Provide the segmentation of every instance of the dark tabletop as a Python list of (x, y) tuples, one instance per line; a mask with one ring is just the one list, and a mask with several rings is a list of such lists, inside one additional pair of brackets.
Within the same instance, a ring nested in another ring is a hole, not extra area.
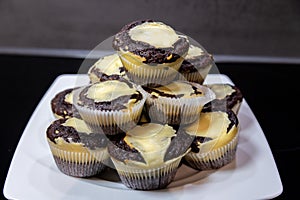
[[(247, 102), (254, 113), (266, 137), (271, 149), (278, 168), (283, 186), (283, 193), (275, 199), (291, 199), (298, 194), (297, 183), (299, 176), (300, 134), (298, 126), (300, 123), (298, 114), (300, 110), (299, 107), (300, 102), (299, 97), (300, 65), (295, 64), (253, 63), (216, 63), (220, 73), (225, 74), (240, 88)], [(72, 73), (76, 75), (83, 60), (79, 59), (35, 56), (24, 56), (0, 55), (1, 79), (1, 92), (2, 118), (3, 118), (0, 144), (1, 152), (0, 178), (1, 188), (3, 188), (10, 163), (19, 140), (27, 123), (35, 108), (46, 91), (58, 75)]]

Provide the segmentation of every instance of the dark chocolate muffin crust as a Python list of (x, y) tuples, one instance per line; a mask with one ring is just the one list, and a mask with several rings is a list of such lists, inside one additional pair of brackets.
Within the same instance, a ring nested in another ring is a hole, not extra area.
[(57, 93), (51, 101), (51, 108), (52, 112), (58, 116), (65, 118), (70, 117), (75, 117), (80, 118), (80, 116), (76, 108), (71, 103), (66, 101), (65, 99), (66, 95), (70, 94), (72, 91), (78, 89), (78, 87), (74, 88), (70, 88)]
[(205, 54), (197, 56), (196, 58), (189, 59), (185, 59), (182, 64), (180, 68), (179, 67), (179, 72), (182, 73), (189, 73), (198, 72), (199, 68), (204, 67), (208, 65), (211, 65), (213, 61), (213, 58), (211, 54), (205, 53)]
[(194, 138), (194, 136), (192, 136), (186, 133), (181, 129), (178, 129), (176, 133), (176, 136), (172, 138), (170, 146), (168, 147), (167, 152), (165, 155), (164, 160), (167, 161), (178, 157), (186, 152), (188, 152), (192, 142), (193, 142)]
[(145, 161), (140, 152), (139, 152), (134, 148), (130, 147), (124, 140), (126, 134), (124, 133), (120, 134), (111, 136), (108, 136), (109, 140), (108, 146), (108, 151), (110, 155), (121, 161), (129, 160), (133, 160), (145, 163)]

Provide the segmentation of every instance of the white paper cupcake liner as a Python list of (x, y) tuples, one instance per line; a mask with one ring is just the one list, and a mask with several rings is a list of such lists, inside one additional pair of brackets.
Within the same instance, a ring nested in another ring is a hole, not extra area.
[(92, 150), (86, 149), (86, 151), (81, 152), (75, 151), (71, 151), (63, 150), (57, 147), (56, 146), (56, 145), (51, 142), (49, 142), (50, 149), (53, 155), (54, 155), (65, 161), (77, 163), (86, 163), (101, 162), (107, 159), (109, 156), (106, 148), (102, 148), (97, 150)]
[(106, 148), (104, 148), (97, 150), (88, 150), (85, 152), (74, 152), (70, 151), (62, 150), (56, 147), (55, 144), (49, 143), (50, 149), (51, 151), (56, 164), (60, 171), (61, 171), (66, 174), (71, 176), (82, 177), (87, 177), (95, 175), (99, 173), (105, 168), (105, 164), (104, 163), (109, 159), (109, 155)]
[(239, 135), (238, 133), (228, 144), (221, 147), (208, 152), (203, 153), (199, 152), (199, 153), (190, 152), (186, 154), (184, 158), (187, 163), (192, 167), (195, 169), (202, 170), (217, 169), (222, 167), (226, 165), (232, 161), (235, 158)]
[(120, 58), (124, 66), (127, 70), (127, 75), (130, 80), (139, 85), (146, 85), (150, 84), (155, 86), (156, 85), (164, 85), (168, 84), (174, 80), (178, 73), (178, 69), (179, 69), (182, 63), (183, 59), (178, 59), (178, 61), (172, 63), (158, 64), (154, 66), (149, 65), (144, 63), (140, 63), (140, 65), (136, 65), (136, 64), (129, 61), (125, 58), (121, 56), (120, 57)]
[(114, 164), (123, 184), (130, 188), (142, 190), (150, 190), (164, 188), (173, 180), (175, 176), (181, 160), (181, 157), (179, 158), (167, 163), (162, 166), (151, 168), (147, 167), (147, 168), (131, 166), (125, 163), (115, 159), (111, 158)]
[(152, 98), (149, 96), (146, 101), (146, 107), (148, 112), (151, 119), (162, 123), (175, 124), (177, 125), (182, 124), (188, 124), (193, 122), (199, 118), (199, 114), (201, 111), (204, 105), (210, 101), (215, 98), (215, 94), (208, 88), (198, 84), (193, 84), (197, 87), (202, 89), (205, 95), (201, 97), (187, 98), (170, 98), (166, 97)]

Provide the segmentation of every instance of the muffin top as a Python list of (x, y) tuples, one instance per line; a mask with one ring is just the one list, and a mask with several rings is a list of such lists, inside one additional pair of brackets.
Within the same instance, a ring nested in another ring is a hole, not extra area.
[(75, 117), (80, 118), (80, 116), (77, 110), (73, 105), (73, 98), (74, 90), (78, 89), (78, 87), (74, 88), (69, 88), (59, 92), (51, 99), (51, 104), (50, 102), (52, 112), (56, 118), (64, 118)]
[(192, 45), (190, 45), (189, 48), (188, 53), (185, 58), (179, 70), (179, 72), (189, 73), (193, 72), (197, 72), (199, 68), (202, 68), (213, 64), (213, 59), (212, 55), (206, 52), (206, 51), (199, 47)]
[(195, 138), (191, 146), (191, 151), (195, 153), (202, 152), (207, 152), (221, 147), (227, 144), (236, 136), (238, 132), (239, 122), (237, 117), (233, 111), (229, 110), (225, 112), (220, 111), (208, 112), (201, 112), (199, 119), (193, 123), (185, 127), (184, 126), (184, 131), (188, 134), (195, 136)]
[(66, 118), (58, 119), (52, 122), (48, 127), (46, 131), (47, 136), (48, 140), (59, 146), (60, 150), (61, 149), (76, 151), (81, 151), (85, 148), (92, 150), (94, 150), (98, 148), (102, 148), (107, 146), (107, 140), (105, 135), (97, 133), (93, 133), (88, 127), (82, 119), (74, 118), (76, 117), (72, 117), (67, 119)]
[[(119, 138), (111, 141), (113, 142), (108, 145), (108, 150), (112, 157), (129, 164), (147, 167), (160, 166), (164, 163), (185, 155), (189, 149), (190, 144), (184, 145), (186, 141), (192, 141), (190, 140), (184, 140), (183, 136), (178, 134), (176, 130), (173, 127), (166, 124), (164, 125), (156, 123), (146, 123), (142, 125), (138, 125), (134, 128), (121, 137), (119, 136)], [(181, 142), (177, 141), (180, 140)]]
[(204, 106), (204, 111), (222, 110), (224, 111), (229, 109), (233, 109), (236, 104), (242, 102), (243, 98), (243, 96), (240, 89), (236, 86), (229, 84), (215, 83), (217, 84), (206, 84), (205, 86), (209, 87), (215, 94), (216, 95), (216, 99), (215, 99)]
[(189, 43), (187, 36), (178, 33), (171, 27), (163, 23), (158, 21), (148, 20), (139, 20), (128, 24), (123, 27), (120, 32), (115, 35), (113, 41), (113, 48), (118, 51), (125, 52), (129, 52), (141, 58), (144, 63), (170, 63), (176, 61), (178, 58), (183, 57), (187, 54)]
[(124, 79), (120, 80), (109, 80), (88, 85), (81, 89), (77, 98), (76, 106), (80, 106), (88, 108), (94, 110), (94, 109), (98, 110), (109, 111), (115, 110), (131, 109), (133, 105), (139, 102), (143, 99), (143, 95), (137, 88), (134, 84)]
[(214, 94), (208, 88), (203, 86), (199, 84), (186, 81), (173, 81), (173, 82), (167, 85), (156, 87), (148, 87), (144, 86), (143, 88), (149, 93), (151, 98), (155, 99), (161, 97), (183, 99), (185, 99), (197, 97), (208, 97), (212, 94), (211, 98), (214, 98)]
[(89, 77), (91, 82), (93, 83), (102, 81), (111, 80), (116, 80), (120, 79), (120, 77), (126, 78), (125, 70), (120, 59), (119, 58), (118, 54), (113, 54), (102, 57), (95, 64), (91, 66), (88, 72)]

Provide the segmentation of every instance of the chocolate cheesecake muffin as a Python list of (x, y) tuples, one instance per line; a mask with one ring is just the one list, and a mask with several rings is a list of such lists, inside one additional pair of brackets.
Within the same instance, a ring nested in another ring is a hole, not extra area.
[(148, 92), (148, 97), (146, 101), (146, 109), (150, 116), (151, 120), (165, 124), (175, 125), (186, 124), (191, 123), (197, 119), (204, 105), (215, 98), (215, 95), (209, 88), (196, 83), (185, 81), (174, 81), (168, 85), (157, 87), (149, 87), (143, 86), (144, 90)]
[(93, 65), (92, 65), (88, 71), (88, 75), (91, 83), (92, 83), (109, 80), (117, 80), (121, 78), (121, 77), (127, 79), (127, 77), (125, 73), (125, 69), (118, 55), (119, 54), (113, 54), (102, 57), (98, 61)]
[(218, 169), (226, 165), (234, 160), (238, 143), (239, 123), (238, 118), (232, 110), (228, 110), (225, 112), (221, 111), (207, 112), (201, 112), (199, 120), (185, 127), (184, 126), (184, 131), (192, 136), (196, 136), (191, 146), (191, 150), (184, 158), (184, 159), (188, 165), (195, 169), (200, 170)]
[(75, 98), (75, 106), (82, 118), (94, 132), (105, 133), (103, 134), (111, 135), (126, 131), (134, 127), (139, 120), (146, 98), (145, 93), (142, 88), (124, 79), (118, 80), (109, 80), (95, 83), (82, 87), (78, 92)]
[(180, 80), (185, 80), (198, 83), (202, 85), (207, 75), (212, 67), (214, 63), (214, 61), (212, 55), (208, 53), (203, 49), (199, 47), (190, 44), (188, 53), (178, 71), (179, 71), (178, 78)]
[(104, 134), (92, 133), (90, 129), (86, 125), (83, 120), (73, 117), (68, 118), (64, 118), (58, 119), (52, 122), (49, 126), (46, 131), (47, 140), (56, 165), (60, 171), (67, 175), (78, 177), (89, 177), (97, 174), (101, 172), (105, 167), (105, 163), (109, 157), (107, 150), (107, 139)]
[(159, 85), (164, 85), (170, 83), (175, 78), (179, 68), (183, 61), (188, 51), (189, 43), (187, 36), (178, 33), (171, 27), (159, 21), (147, 20), (142, 20), (138, 21), (135, 21), (124, 26), (113, 38), (113, 48), (117, 51), (124, 66), (125, 67), (128, 78), (137, 84), (142, 85), (152, 84), (152, 86)]
[(228, 110), (232, 110), (237, 114), (238, 114), (241, 104), (243, 100), (243, 95), (240, 89), (236, 86), (229, 84), (215, 83), (217, 84), (206, 84), (205, 86), (209, 87), (216, 95), (216, 99), (208, 103), (203, 107), (204, 111), (216, 111), (220, 110), (224, 111)]
[(190, 145), (193, 140), (193, 138), (183, 132), (180, 135), (172, 126), (153, 123), (145, 123), (145, 124), (137, 126), (125, 134), (121, 134), (116, 137), (112, 138), (108, 145), (108, 151), (121, 180), (124, 185), (130, 188), (140, 190), (152, 190), (165, 188), (173, 180), (175, 176), (182, 157), (190, 151)]
[(63, 90), (59, 92), (52, 98), (50, 103), (51, 107), (51, 110), (56, 118), (64, 118), (75, 117), (80, 118), (80, 116), (77, 110), (73, 105), (73, 96), (74, 90), (78, 89), (78, 87), (74, 87), (76, 88), (70, 88)]

